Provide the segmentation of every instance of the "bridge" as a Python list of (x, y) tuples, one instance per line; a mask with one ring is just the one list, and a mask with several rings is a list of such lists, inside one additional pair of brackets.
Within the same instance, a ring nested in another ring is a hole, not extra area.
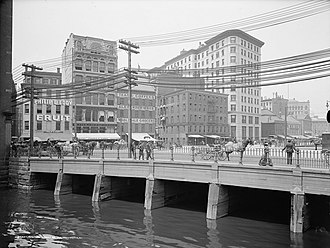
[[(310, 227), (310, 204), (314, 196), (324, 196), (327, 201), (323, 204), (328, 207), (328, 213), (330, 213), (330, 168), (314, 168), (302, 167), (298, 164), (290, 165), (277, 163), (272, 166), (260, 166), (251, 160), (242, 164), (231, 161), (199, 161), (194, 159), (174, 160), (172, 152), (170, 159), (140, 160), (116, 157), (106, 158), (105, 156), (88, 158), (84, 157), (70, 157), (62, 158), (32, 157), (10, 158), (12, 184), (21, 184), (25, 180), (26, 187), (33, 188), (41, 188), (46, 187), (53, 188), (55, 196), (75, 192), (78, 188), (87, 189), (84, 184), (93, 183), (91, 193), (93, 203), (107, 199), (113, 199), (130, 192), (136, 194), (144, 194), (144, 208), (150, 210), (165, 206), (182, 197), (188, 197), (197, 193), (195, 185), (199, 185), (207, 191), (206, 208), (206, 218), (213, 220), (226, 215), (239, 206), (242, 200), (246, 200), (242, 194), (237, 193), (236, 188), (247, 188), (255, 190), (265, 190), (269, 192), (282, 192), (289, 203), (287, 207), (290, 214), (290, 231), (298, 233), (302, 232)], [(25, 175), (22, 179), (18, 178), (19, 173)]]

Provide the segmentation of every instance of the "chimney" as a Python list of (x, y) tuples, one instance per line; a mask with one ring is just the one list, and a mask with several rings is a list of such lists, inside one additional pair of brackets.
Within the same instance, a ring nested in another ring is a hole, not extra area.
[(57, 68), (57, 73), (60, 73), (60, 68)]

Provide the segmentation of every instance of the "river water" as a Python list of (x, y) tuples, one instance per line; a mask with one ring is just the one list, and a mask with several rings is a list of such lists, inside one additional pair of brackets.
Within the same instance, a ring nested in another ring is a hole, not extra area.
[(216, 248), (247, 248), (251, 247), (270, 248), (284, 247), (325, 248), (330, 248), (330, 233), (323, 231), (316, 231), (312, 229), (302, 234), (294, 234), (290, 233), (288, 224), (264, 221), (249, 217), (229, 216), (213, 221), (207, 221), (205, 212), (198, 207), (165, 207), (149, 211), (144, 210), (143, 203), (137, 202), (114, 200), (91, 204), (91, 196), (75, 194), (64, 195), (59, 197), (54, 197), (52, 190), (37, 190), (26, 192), (14, 189), (0, 190), (0, 247), (45, 247), (49, 248), (68, 247), (77, 247), (81, 248), (88, 247), (127, 247), (131, 248), (160, 247), (172, 248), (179, 247), (195, 248), (199, 247)]

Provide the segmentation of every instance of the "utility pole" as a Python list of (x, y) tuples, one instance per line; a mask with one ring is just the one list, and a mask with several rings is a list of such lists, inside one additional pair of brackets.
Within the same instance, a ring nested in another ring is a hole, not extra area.
[(285, 112), (284, 113), (285, 117), (284, 115), (285, 121), (284, 120), (285, 124), (284, 122), (285, 126), (284, 124), (285, 127), (284, 133), (285, 135), (285, 145), (287, 142), (287, 125), (288, 127), (287, 120), (287, 108), (289, 107), (285, 106)]
[[(21, 66), (25, 67), (25, 72), (21, 74), (25, 76), (25, 79), (28, 75), (31, 78), (30, 83), (30, 128), (30, 150), (31, 152), (33, 147), (34, 133), (34, 78), (38, 76), (35, 76), (34, 74), (35, 70), (43, 70), (42, 68), (31, 65), (24, 64)], [(32, 71), (28, 71), (28, 68), (32, 69), (30, 70)]]
[(128, 158), (132, 158), (131, 153), (132, 133), (132, 94), (131, 89), (132, 83), (132, 79), (136, 80), (138, 79), (133, 76), (132, 77), (132, 73), (136, 74), (137, 72), (131, 70), (131, 53), (139, 54), (137, 53), (140, 53), (136, 50), (133, 49), (139, 49), (139, 46), (136, 45), (128, 41), (123, 40), (119, 40), (119, 43), (124, 44), (119, 46), (119, 48), (128, 52), (128, 66), (127, 73), (128, 71), (127, 81), (129, 94), (128, 99), (128, 103), (129, 107), (128, 112), (128, 142), (127, 140), (128, 146)]

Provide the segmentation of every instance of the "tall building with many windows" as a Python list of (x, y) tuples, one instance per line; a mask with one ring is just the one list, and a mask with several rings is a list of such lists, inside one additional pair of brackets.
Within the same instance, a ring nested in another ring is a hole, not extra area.
[(235, 137), (239, 140), (249, 137), (258, 140), (261, 134), (260, 123), (261, 93), (261, 89), (259, 86), (260, 79), (259, 75), (261, 56), (261, 48), (265, 43), (256, 38), (240, 30), (228, 30), (208, 40), (203, 45), (201, 42), (199, 48), (187, 51), (183, 50), (177, 57), (165, 62), (164, 69), (171, 71), (175, 71), (180, 72), (183, 77), (197, 77), (205, 79), (205, 90), (215, 92), (224, 93), (229, 95), (228, 104), (228, 123), (230, 126), (230, 133), (231, 137)]
[(72, 97), (74, 112), (73, 131), (79, 133), (96, 133), (115, 132), (117, 125), (115, 116), (117, 111), (116, 102), (116, 91), (114, 85), (114, 74), (117, 69), (117, 42), (90, 37), (71, 34), (65, 44), (62, 54), (62, 79), (63, 85), (72, 84)]

